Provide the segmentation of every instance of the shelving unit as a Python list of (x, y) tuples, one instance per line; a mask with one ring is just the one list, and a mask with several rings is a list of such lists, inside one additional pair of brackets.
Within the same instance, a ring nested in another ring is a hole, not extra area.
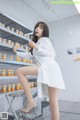
[[(12, 52), (13, 47), (7, 44), (1, 43), (0, 44), (0, 50), (6, 50), (4, 51), (8, 50), (6, 51), (11, 50)], [(20, 51), (26, 52), (26, 49), (18, 48), (19, 52)], [(26, 45), (27, 45), (27, 44), (26, 43)]]
[[(17, 77), (17, 76), (0, 76), (0, 80), (5, 80), (3, 79), (7, 80), (12, 79), (10, 80), (15, 79), (16, 81)], [(37, 75), (28, 75), (27, 77), (29, 80), (30, 82), (30, 79), (34, 79), (33, 80), (34, 81), (36, 79)], [(32, 80), (31, 80), (31, 81), (32, 81)]]
[(9, 61), (10, 60), (4, 61), (5, 60), (0, 60), (0, 63), (4, 64), (8, 64), (19, 65), (23, 65), (30, 66), (34, 65), (34, 64), (22, 62), (12, 61), (11, 60)]
[[(5, 94), (10, 95), (14, 94), (19, 93), (17, 94), (22, 93), (23, 95), (24, 91), (25, 90), (18, 90), (20, 91), (15, 90), (17, 91), (12, 92), (0, 93), (2, 96), (3, 94), (7, 95)], [(34, 87), (35, 88), (31, 88), (31, 92), (34, 96), (35, 91), (36, 93), (36, 88)]]
[[(27, 45), (30, 39), (23, 35), (27, 34), (25, 35), (32, 35), (32, 31), (27, 28), (19, 23), (16, 22), (10, 18), (0, 13), (0, 37), (1, 37), (7, 40), (11, 40), (13, 42), (18, 42), (22, 45)], [(26, 66), (24, 65), (29, 66), (35, 65), (31, 63), (19, 62), (12, 60), (12, 61), (7, 59), (5, 60), (0, 59), (0, 64), (3, 65), (4, 63), (6, 68), (6, 65), (12, 65), (13, 67), (15, 66), (19, 67), (20, 66)], [(24, 91), (22, 90), (18, 90), (20, 91), (8, 92), (4, 93), (0, 93), (0, 95), (3, 95), (4, 94), (12, 110), (14, 115), (15, 115), (16, 120), (18, 120), (18, 119), (14, 110), (12, 106), (11, 101), (10, 101), (8, 96), (12, 94), (16, 94)], [(12, 52), (13, 54), (13, 47), (10, 45), (6, 43), (5, 45), (3, 42), (0, 42), (0, 51), (4, 51), (6, 55), (6, 52), (10, 53)], [(17, 76), (0, 76), (0, 81), (3, 80), (7, 80), (5, 81), (10, 80), (15, 80), (15, 81), (17, 80)], [(38, 76), (35, 75), (30, 75), (26, 77), (28, 78), (30, 82), (34, 82), (36, 81), (36, 77)], [(17, 33), (16, 32), (17, 28), (20, 32), (21, 30), (23, 34), (21, 35)], [(17, 50), (25, 52), (27, 50), (25, 49), (20, 48)], [(32, 93), (35, 93), (34, 90), (35, 89), (32, 89), (30, 90), (34, 92)], [(14, 30), (11, 29), (14, 28)], [(36, 89), (38, 88), (34, 88)]]
[[(16, 32), (17, 29), (21, 31), (25, 34), (30, 34), (28, 35), (32, 34), (32, 31), (27, 28), (16, 22), (4, 15), (0, 13), (0, 23), (6, 24), (5, 25), (5, 27), (0, 26), (0, 32), (1, 36), (7, 39), (11, 39), (12, 41), (16, 42), (16, 41), (21, 43), (24, 44), (22, 43), (26, 44), (29, 40), (30, 39), (23, 36), (18, 35)], [(9, 26), (10, 28), (14, 28), (14, 32), (6, 28)], [(24, 43), (23, 41), (24, 39)]]
[[(6, 28), (0, 26), (0, 28), (2, 36), (3, 38), (3, 36), (7, 38), (9, 37), (9, 38), (13, 37), (14, 39), (14, 36), (16, 40), (17, 38), (19, 42), (23, 43), (23, 39), (24, 40), (27, 40), (25, 41), (24, 42), (25, 44), (28, 40), (29, 42), (29, 39), (24, 37), (25, 36), (21, 36), (16, 33), (11, 31), (12, 30), (9, 30)], [(5, 32), (5, 36), (3, 35)]]

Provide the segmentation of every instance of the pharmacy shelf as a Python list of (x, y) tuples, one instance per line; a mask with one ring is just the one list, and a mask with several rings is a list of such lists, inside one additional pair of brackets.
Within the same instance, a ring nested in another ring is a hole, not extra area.
[[(18, 22), (14, 20), (8, 16), (6, 16), (0, 13), (0, 23), (3, 23), (1, 24), (0, 25), (0, 37), (3, 37), (1, 38), (6, 39), (6, 41), (11, 40), (13, 42), (17, 42), (21, 44), (22, 45), (24, 45), (24, 49), (20, 48), (17, 50), (25, 52), (28, 50), (25, 49), (28, 44), (28, 43), (30, 39), (24, 36), (24, 34), (29, 35), (31, 36), (33, 34), (32, 30), (31, 30), (27, 27)], [(24, 65), (29, 66), (33, 66), (34, 64), (22, 62), (13, 61), (9, 60), (9, 58), (5, 60), (1, 59), (0, 62), (3, 67), (3, 65), (4, 63), (6, 68), (6, 64), (9, 64), (17, 66), (18, 65), (22, 65), (20, 66)], [(0, 49), (1, 51), (5, 51), (5, 55), (7, 51), (9, 52), (13, 52), (13, 47), (10, 45), (2, 43), (3, 42), (5, 41), (2, 41), (0, 43)], [(3, 80), (1, 81), (6, 80), (6, 81), (9, 80), (16, 80), (14, 81), (18, 80), (18, 77), (16, 76), (0, 76), (0, 81)], [(28, 78), (29, 82), (36, 82), (37, 80), (37, 75), (29, 75), (25, 77)], [(18, 94), (20, 92), (24, 92), (24, 90), (20, 90), (18, 91), (11, 92), (7, 93), (9, 92), (5, 93), (0, 93), (0, 95), (4, 94), (8, 100), (8, 96), (6, 96), (10, 94), (12, 95), (17, 93)], [(18, 30), (22, 32), (23, 34), (23, 35), (18, 34), (17, 35), (16, 30)], [(34, 92), (34, 89), (36, 88), (32, 88), (31, 91)], [(11, 28), (15, 28), (14, 29), (12, 32)], [(4, 26), (1, 25), (4, 24)], [(37, 88), (36, 91), (37, 93)]]
[(9, 61), (1, 60), (0, 59), (0, 63), (4, 64), (8, 64), (19, 65), (23, 65), (30, 66), (34, 66), (35, 64), (30, 63), (20, 62), (8, 60)]
[(25, 40), (24, 43), (25, 45), (29, 40), (29, 39), (23, 36), (21, 36), (15, 32), (12, 31), (7, 29), (8, 28), (2, 27), (0, 25), (0, 31), (1, 37), (5, 37), (7, 39), (11, 39), (15, 41), (15, 39), (17, 43), (18, 42), (23, 43), (23, 40)]
[(29, 28), (18, 21), (17, 21), (9, 16), (5, 15), (1, 13), (0, 14), (0, 22), (6, 25), (5, 26), (5, 27), (9, 26), (10, 28), (14, 28), (15, 30), (19, 29), (21, 31), (25, 34), (27, 34), (25, 33), (29, 34), (33, 31), (29, 29), (31, 28)]
[[(15, 42), (15, 41), (18, 42), (22, 43), (23, 45), (23, 43), (26, 44), (29, 40), (29, 39), (22, 35), (17, 34), (16, 31), (17, 30), (21, 31), (24, 33), (22, 34), (32, 35), (33, 34), (32, 30), (31, 30), (26, 26), (25, 26), (17, 21), (16, 20), (12, 20), (14, 19), (9, 17), (10, 16), (6, 16), (0, 13), (0, 23), (4, 24), (6, 26), (2, 27), (4, 26), (0, 26), (0, 36), (7, 39), (10, 39)], [(11, 30), (11, 28), (14, 28), (14, 31)], [(10, 27), (10, 30), (6, 28), (9, 27)], [(24, 39), (24, 43), (23, 41)]]
[[(13, 47), (10, 45), (2, 43), (0, 43), (0, 50), (12, 50), (13, 52)], [(20, 48), (18, 48), (18, 51), (23, 51), (24, 52), (28, 51), (28, 50)], [(24, 45), (27, 46), (27, 45), (28, 44)]]
[[(17, 76), (0, 76), (0, 80), (4, 80), (5, 78), (5, 80), (14, 79), (18, 79)], [(36, 79), (37, 77), (37, 75), (28, 75), (27, 78), (30, 79)]]
[[(0, 95), (5, 95), (5, 94), (9, 95), (12, 94), (10, 95), (19, 94), (20, 96), (20, 93), (24, 93), (24, 90), (17, 90), (13, 92), (0, 93)], [(37, 87), (32, 87), (34, 88), (30, 88), (32, 94), (36, 93), (37, 91)]]
[(0, 44), (0, 50), (11, 50), (12, 48), (13, 47), (7, 44), (1, 43)]

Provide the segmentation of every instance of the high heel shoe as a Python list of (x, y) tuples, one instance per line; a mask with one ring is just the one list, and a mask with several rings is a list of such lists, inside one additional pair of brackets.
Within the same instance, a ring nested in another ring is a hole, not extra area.
[(32, 104), (28, 105), (24, 108), (21, 109), (21, 112), (26, 113), (28, 113), (35, 109), (37, 106), (37, 104), (33, 104), (31, 105)]

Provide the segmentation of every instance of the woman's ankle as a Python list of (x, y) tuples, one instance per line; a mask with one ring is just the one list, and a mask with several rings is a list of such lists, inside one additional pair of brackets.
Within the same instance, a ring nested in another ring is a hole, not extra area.
[(27, 104), (35, 104), (36, 103), (35, 100), (31, 100), (33, 101), (27, 101)]

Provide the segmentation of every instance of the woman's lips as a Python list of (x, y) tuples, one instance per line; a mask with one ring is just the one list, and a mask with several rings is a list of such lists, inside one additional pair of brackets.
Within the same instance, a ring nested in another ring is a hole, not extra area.
[(35, 32), (36, 36), (38, 33), (39, 32)]

